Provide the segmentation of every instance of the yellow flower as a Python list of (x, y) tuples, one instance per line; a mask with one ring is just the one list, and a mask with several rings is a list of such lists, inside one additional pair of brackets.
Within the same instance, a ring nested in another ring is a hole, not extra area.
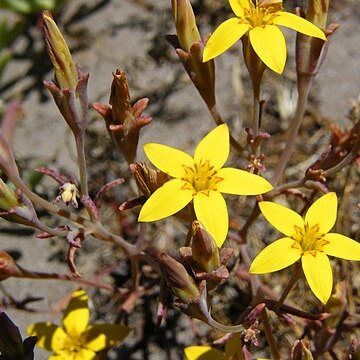
[(102, 324), (90, 325), (88, 324), (90, 313), (88, 306), (88, 298), (85, 290), (78, 290), (73, 293), (69, 304), (64, 313), (64, 314), (61, 328), (49, 322), (33, 324), (27, 328), (29, 335), (38, 337), (37, 345), (41, 348), (54, 353), (54, 355), (50, 356), (48, 360), (91, 360), (96, 358), (96, 352), (112, 347), (124, 340), (130, 331), (130, 328), (119, 324), (109, 325), (111, 324)]
[(139, 221), (144, 222), (155, 221), (175, 214), (192, 201), (197, 219), (201, 222), (206, 229), (213, 237), (219, 247), (224, 243), (228, 229), (228, 213), (225, 201), (221, 193), (240, 195), (252, 195), (261, 194), (271, 190), (272, 186), (268, 181), (261, 177), (242, 170), (223, 167), (228, 158), (230, 150), (228, 126), (224, 124), (217, 127), (207, 134), (197, 146), (193, 157), (180, 150), (160, 144), (151, 143), (144, 146), (144, 150), (149, 159), (156, 167), (174, 178), (166, 183), (152, 194), (142, 208), (139, 215)]
[(326, 40), (324, 32), (308, 21), (294, 14), (282, 11), (282, 0), (256, 0), (256, 5), (253, 4), (252, 0), (229, 0), (230, 5), (236, 16), (225, 21), (216, 29), (209, 39), (205, 47), (203, 57), (204, 62), (209, 60), (221, 54), (229, 48), (245, 34), (248, 32), (250, 42), (255, 52), (262, 61), (272, 70), (280, 74), (282, 73), (285, 65), (287, 52), (285, 38), (278, 25), (287, 27), (306, 35)]
[(333, 191), (322, 196), (311, 205), (306, 214), (304, 219), (294, 211), (276, 203), (263, 201), (259, 203), (261, 211), (269, 223), (286, 236), (274, 242), (261, 251), (251, 264), (250, 273), (259, 274), (277, 271), (283, 269), (301, 259), (302, 267), (306, 278), (312, 291), (321, 302), (326, 303), (331, 294), (333, 282), (331, 266), (327, 255), (349, 260), (360, 261), (360, 244), (344, 235), (329, 232), (335, 223), (337, 214), (337, 196)]
[(193, 346), (185, 348), (184, 350), (187, 360), (229, 360), (242, 359), (243, 357), (241, 349), (242, 348), (242, 344), (241, 340), (238, 336), (234, 336), (226, 343), (224, 352), (213, 348), (209, 346)]

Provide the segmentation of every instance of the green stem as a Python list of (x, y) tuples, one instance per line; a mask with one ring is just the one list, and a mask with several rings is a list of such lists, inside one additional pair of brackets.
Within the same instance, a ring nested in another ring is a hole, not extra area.
[(268, 315), (268, 310), (265, 308), (261, 313), (261, 320), (264, 327), (264, 331), (268, 342), (270, 350), (273, 360), (281, 360), (281, 358), (277, 345), (271, 326)]
[(85, 155), (84, 139), (83, 132), (79, 133), (81, 134), (75, 136), (76, 148), (77, 150), (78, 164), (80, 180), (80, 191), (83, 196), (88, 196), (88, 189), (86, 160)]
[[(105, 229), (100, 222), (93, 222), (88, 219), (81, 216), (62, 209), (58, 208), (35, 193), (30, 190), (22, 181), (18, 176), (12, 176), (11, 179), (16, 188), (20, 189), (30, 200), (33, 203), (54, 214), (67, 219), (87, 229), (92, 235), (101, 240), (108, 241), (116, 244), (122, 248), (129, 256), (139, 256), (141, 253), (137, 246), (127, 243), (123, 238), (112, 233)], [(59, 231), (58, 236), (63, 237), (67, 236), (67, 231)]]
[(252, 122), (253, 126), (254, 136), (255, 137), (258, 135), (260, 127), (260, 85), (261, 81), (256, 81), (255, 79), (253, 82), (252, 80), (253, 94), (253, 105)]
[(276, 167), (272, 181), (273, 185), (275, 188), (283, 174), (287, 164), (293, 152), (295, 145), (296, 140), (304, 115), (308, 97), (311, 83), (312, 77), (308, 76), (299, 76), (298, 81), (298, 97), (297, 106), (294, 118), (290, 129), (286, 146), (284, 150)]

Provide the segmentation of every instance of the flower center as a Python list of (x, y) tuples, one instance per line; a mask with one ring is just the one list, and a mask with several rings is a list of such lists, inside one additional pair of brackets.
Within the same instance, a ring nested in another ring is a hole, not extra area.
[(251, 28), (260, 27), (265, 27), (265, 25), (270, 25), (272, 24), (272, 20), (276, 17), (279, 10), (274, 4), (274, 6), (270, 5), (263, 6), (259, 6), (258, 1), (256, 1), (256, 6), (254, 6), (251, 2), (251, 9), (246, 9), (244, 10), (245, 14), (245, 20), (253, 27)]
[(67, 336), (66, 338), (62, 340), (62, 345), (61, 347), (64, 352), (69, 354), (69, 356), (81, 351), (84, 347), (84, 345), (82, 339), (78, 337), (73, 337)]
[(210, 163), (208, 159), (206, 162), (195, 163), (193, 167), (183, 166), (186, 174), (182, 179), (191, 185), (192, 189), (194, 189), (196, 193), (202, 191), (217, 190), (217, 184), (224, 179), (216, 176), (217, 172), (214, 168)]
[(324, 234), (320, 233), (319, 229), (319, 225), (317, 224), (311, 227), (306, 223), (303, 229), (295, 226), (295, 235), (293, 236), (294, 240), (298, 242), (303, 252), (310, 251), (323, 251), (323, 247), (329, 242), (323, 239)]

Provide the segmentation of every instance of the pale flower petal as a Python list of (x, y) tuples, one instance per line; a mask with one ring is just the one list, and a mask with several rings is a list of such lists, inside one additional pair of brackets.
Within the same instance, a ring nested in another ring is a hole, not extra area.
[(218, 247), (221, 247), (225, 240), (228, 230), (229, 222), (228, 217), (228, 213), (226, 203), (222, 195), (218, 192), (210, 191), (205, 194), (202, 192), (197, 193), (194, 197), (194, 208), (197, 219), (198, 219), (214, 239)]
[(71, 337), (77, 337), (84, 332), (88, 324), (90, 316), (90, 312), (88, 306), (88, 296), (84, 290), (81, 289), (74, 292), (71, 297), (70, 301), (66, 309), (65, 308), (62, 324), (63, 322), (63, 327), (67, 334)]
[(336, 220), (337, 212), (337, 197), (335, 192), (331, 192), (322, 196), (313, 203), (308, 210), (305, 217), (305, 221), (311, 227), (319, 225), (319, 233), (325, 234), (329, 232), (334, 225)]
[(221, 192), (230, 194), (239, 195), (256, 195), (265, 193), (273, 189), (272, 185), (268, 181), (262, 177), (248, 172), (246, 171), (233, 168), (223, 168), (218, 171), (216, 176), (223, 179), (217, 185), (217, 190)]
[(86, 348), (96, 352), (100, 351), (104, 349), (110, 348), (122, 342), (127, 336), (130, 332), (131, 328), (123, 325), (117, 324), (96, 324), (88, 327), (87, 331), (83, 334), (83, 339), (85, 339), (85, 344)]
[(285, 65), (287, 53), (286, 42), (283, 34), (277, 26), (273, 25), (265, 25), (265, 27), (260, 27), (258, 26), (249, 31), (249, 38), (252, 46), (254, 50), (261, 60), (272, 70), (280, 74), (282, 73)]
[(194, 157), (194, 161), (197, 165), (205, 162), (209, 160), (211, 165), (215, 167), (213, 168), (216, 170), (222, 167), (228, 159), (230, 150), (229, 130), (226, 124), (223, 124), (218, 126), (208, 133), (199, 143), (195, 150)]
[(332, 271), (329, 259), (325, 253), (318, 251), (308, 251), (303, 254), (302, 259), (302, 267), (307, 281), (311, 289), (314, 294), (321, 302), (325, 304), (328, 300), (331, 294), (333, 282)]
[(250, 267), (249, 272), (255, 274), (261, 274), (265, 273), (274, 272), (285, 268), (291, 265), (301, 258), (301, 251), (296, 243), (293, 239), (289, 238), (282, 238), (272, 243), (264, 248), (255, 258), (252, 263)]
[(232, 9), (232, 10), (237, 17), (241, 19), (245, 19), (245, 15), (244, 10), (250, 11), (251, 7), (250, 0), (229, 0), (230, 5)]
[(63, 329), (49, 322), (39, 323), (30, 325), (27, 329), (29, 336), (37, 336), (38, 338), (36, 345), (45, 350), (55, 352), (55, 349), (53, 347), (53, 339), (57, 339), (55, 344), (61, 344), (67, 340), (68, 336), (63, 330)]
[(329, 242), (329, 243), (323, 246), (323, 251), (328, 255), (336, 257), (343, 259), (348, 260), (360, 261), (360, 243), (359, 243), (352, 239), (343, 235), (335, 233), (328, 233), (322, 238), (325, 240)]
[(206, 45), (204, 49), (203, 58), (203, 62), (210, 60), (221, 54), (230, 48), (234, 44), (252, 27), (247, 23), (241, 23), (240, 19), (236, 17), (227, 20), (220, 24), (218, 28), (213, 32)]
[(189, 184), (179, 179), (174, 179), (167, 182), (152, 194), (142, 207), (139, 216), (138, 221), (145, 222), (155, 221), (172, 215), (184, 208), (192, 199), (193, 195), (192, 191), (184, 187), (189, 185)]
[(273, 23), (274, 24), (287, 27), (306, 35), (322, 39), (322, 40), (326, 40), (325, 33), (318, 27), (307, 20), (296, 15), (288, 12), (279, 12), (278, 16), (274, 18)]
[(170, 147), (165, 145), (153, 143), (148, 143), (143, 146), (146, 155), (154, 166), (155, 166), (160, 170), (169, 175), (176, 178), (182, 178), (185, 174), (184, 166), (191, 167), (195, 164), (192, 157), (186, 153), (178, 149)]
[(208, 346), (192, 346), (184, 349), (185, 355), (187, 359), (188, 360), (227, 360), (227, 356), (222, 352), (216, 349), (214, 349)]
[(294, 211), (282, 205), (272, 202), (267, 201), (259, 202), (259, 206), (262, 213), (268, 222), (273, 226), (279, 231), (285, 235), (291, 237), (295, 235), (295, 226), (301, 229), (305, 228), (304, 227), (304, 221), (301, 216)]

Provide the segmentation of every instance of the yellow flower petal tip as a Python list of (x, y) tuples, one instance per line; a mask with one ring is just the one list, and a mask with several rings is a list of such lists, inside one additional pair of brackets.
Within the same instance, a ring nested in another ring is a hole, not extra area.
[(131, 330), (129, 327), (118, 324), (111, 325), (109, 324), (100, 324), (92, 325), (88, 324), (89, 317), (90, 313), (88, 307), (88, 298), (85, 290), (77, 290), (72, 295), (69, 303), (64, 312), (63, 322), (61, 327), (60, 327), (49, 322), (33, 324), (29, 326), (27, 330), (29, 335), (38, 337), (37, 346), (45, 350), (55, 353), (51, 358), (82, 360), (90, 360), (96, 358), (98, 352), (105, 349), (112, 347), (124, 340)]
[(255, 195), (264, 193), (272, 189), (271, 183), (261, 177), (242, 170), (223, 167), (228, 158), (230, 150), (230, 139), (229, 130), (227, 124), (222, 124), (213, 129), (200, 141), (195, 150), (193, 157), (179, 150), (160, 144), (148, 144), (144, 146), (145, 151), (152, 163), (160, 170), (174, 178), (155, 191), (144, 204), (140, 212), (138, 220), (143, 222), (156, 221), (176, 213), (190, 203), (194, 206), (196, 217), (214, 239), (219, 247), (224, 243), (228, 230), (229, 221), (227, 208), (222, 193), (226, 193), (238, 195)]
[(251, 265), (250, 273), (259, 274), (281, 270), (301, 259), (303, 271), (311, 290), (321, 302), (326, 303), (331, 295), (333, 281), (332, 272), (328, 256), (333, 256), (348, 260), (360, 261), (360, 243), (340, 234), (329, 232), (335, 223), (337, 212), (337, 196), (333, 191), (322, 196), (312, 204), (303, 218), (292, 210), (276, 203), (264, 201), (259, 203), (260, 210), (270, 224), (287, 236), (272, 243), (266, 247), (256, 256)]
[(223, 22), (213, 33), (209, 39), (204, 49), (203, 60), (205, 62), (221, 54), (227, 50), (239, 40), (244, 35), (248, 33), (251, 45), (257, 55), (263, 62), (267, 66), (272, 70), (280, 74), (282, 73), (285, 65), (287, 51), (285, 38), (278, 26), (284, 26), (306, 35), (318, 38), (326, 41), (326, 36), (322, 30), (310, 22), (294, 14), (282, 11), (282, 1), (278, 1), (270, 6), (268, 2), (254, 4), (251, 0), (229, 0), (230, 5), (236, 17), (231, 18)]

